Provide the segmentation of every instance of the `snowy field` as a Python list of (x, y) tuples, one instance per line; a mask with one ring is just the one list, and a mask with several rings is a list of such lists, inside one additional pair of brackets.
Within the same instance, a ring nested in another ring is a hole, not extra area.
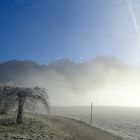
[[(140, 140), (140, 108), (136, 108), (120, 107), (93, 107), (93, 125), (99, 128), (104, 129), (110, 132), (116, 134), (114, 135), (119, 135), (123, 137), (127, 140)], [(89, 123), (90, 121), (90, 107), (53, 107), (51, 108), (53, 116), (54, 115), (57, 115), (64, 116), (80, 120), (85, 121)]]

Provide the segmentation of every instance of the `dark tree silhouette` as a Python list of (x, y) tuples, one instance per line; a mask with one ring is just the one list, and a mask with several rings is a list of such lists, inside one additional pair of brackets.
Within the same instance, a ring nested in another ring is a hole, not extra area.
[(22, 123), (22, 119), (23, 115), (24, 105), (26, 104), (26, 100), (34, 101), (32, 100), (34, 100), (42, 102), (45, 106), (48, 112), (49, 108), (49, 105), (46, 91), (45, 90), (45, 89), (37, 87), (33, 88), (26, 88), (16, 87), (6, 86), (2, 86), (4, 87), (0, 87), (0, 113), (2, 114), (7, 113), (7, 111), (15, 107), (15, 103), (19, 102), (18, 103), (18, 106), (16, 122), (18, 123)]

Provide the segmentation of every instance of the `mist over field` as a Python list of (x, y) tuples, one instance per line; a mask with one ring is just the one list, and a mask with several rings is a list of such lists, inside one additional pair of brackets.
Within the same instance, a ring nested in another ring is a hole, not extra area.
[(0, 64), (0, 83), (5, 84), (17, 86), (22, 86), (29, 87), (38, 86), (46, 88), (48, 92), (50, 100), (50, 104), (53, 106), (86, 106), (90, 104), (90, 102), (94, 102), (94, 105), (107, 106), (140, 106), (139, 100), (140, 86), (139, 87), (140, 79), (140, 66), (128, 65), (122, 62), (116, 58), (112, 57), (99, 56), (93, 60), (80, 63), (75, 63), (74, 61), (67, 59), (60, 59), (52, 62), (47, 65), (40, 65), (35, 62), (27, 60), (23, 61), (14, 60)]
[(0, 0), (0, 139), (5, 140), (10, 140), (21, 139), (28, 140), (89, 140), (140, 140), (140, 0)]
[[(94, 106), (93, 109), (93, 121), (92, 125), (97, 127), (103, 130), (108, 131), (115, 135), (116, 136), (121, 136), (124, 138), (121, 140), (139, 140), (140, 136), (140, 108), (138, 107), (100, 107)], [(72, 118), (90, 123), (90, 106), (80, 106), (82, 107), (76, 106), (78, 107), (53, 107), (52, 110), (52, 114), (57, 115), (64, 116), (70, 118)], [(100, 140), (104, 140), (103, 138)]]

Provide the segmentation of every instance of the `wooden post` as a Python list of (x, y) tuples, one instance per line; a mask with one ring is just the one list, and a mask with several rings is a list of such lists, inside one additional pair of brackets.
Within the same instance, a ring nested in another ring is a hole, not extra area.
[(93, 103), (91, 103), (91, 117), (90, 122), (92, 125), (93, 119)]
[(18, 100), (18, 109), (16, 122), (19, 124), (22, 123), (23, 115), (23, 111), (25, 100), (25, 98), (24, 97), (20, 97), (19, 95)]

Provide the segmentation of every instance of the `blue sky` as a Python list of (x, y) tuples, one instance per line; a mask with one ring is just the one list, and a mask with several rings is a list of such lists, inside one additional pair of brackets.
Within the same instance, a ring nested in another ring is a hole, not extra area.
[[(94, 58), (100, 55), (113, 56), (118, 58), (127, 63), (134, 64), (140, 64), (140, 46), (138, 37), (140, 22), (140, 18), (139, 14), (140, 10), (140, 0), (133, 0), (132, 4), (133, 12), (132, 14), (130, 12), (128, 0), (0, 0), (0, 63), (6, 61), (14, 59), (30, 59), (42, 64), (46, 64), (53, 60), (60, 58), (69, 58), (77, 62), (82, 61), (86, 61)], [(134, 21), (135, 17), (137, 28), (135, 26)], [(134, 14), (134, 17), (131, 16)]]

